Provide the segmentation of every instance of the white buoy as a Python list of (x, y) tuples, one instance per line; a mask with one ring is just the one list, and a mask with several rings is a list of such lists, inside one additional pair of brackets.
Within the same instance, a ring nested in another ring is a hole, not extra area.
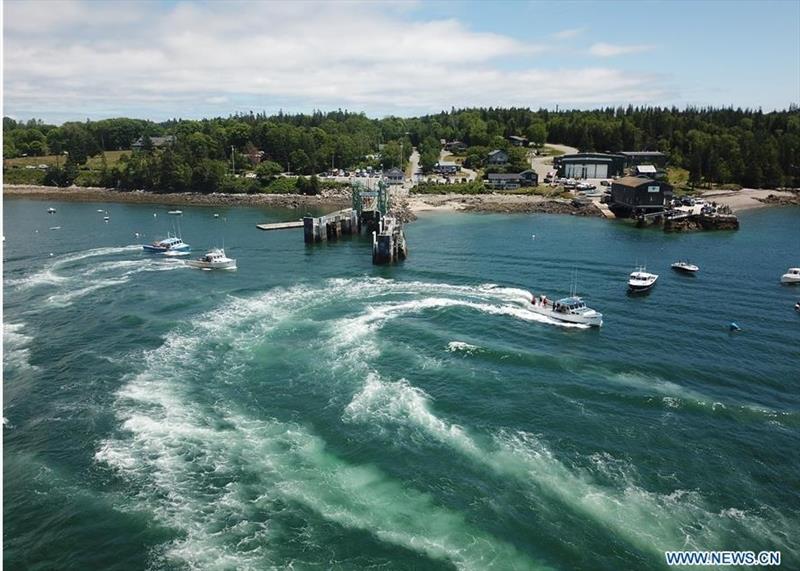
[(55, 256), (53, 255), (55, 254), (51, 252), (49, 255), (51, 257)]
[(534, 239), (536, 238), (536, 235), (534, 234), (532, 234), (531, 238)]

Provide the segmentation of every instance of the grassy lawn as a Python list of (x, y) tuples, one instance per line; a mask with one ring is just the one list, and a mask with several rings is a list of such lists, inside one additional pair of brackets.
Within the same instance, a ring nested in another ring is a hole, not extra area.
[[(63, 155), (45, 155), (47, 156), (29, 157), (23, 157), (4, 159), (4, 168), (23, 167), (31, 165), (36, 166), (43, 164), (49, 166), (63, 165), (67, 157)], [(122, 155), (131, 153), (128, 151), (107, 151), (105, 154), (108, 166), (112, 166), (116, 164)], [(92, 169), (99, 169), (101, 166), (101, 155), (88, 158), (87, 166)]]

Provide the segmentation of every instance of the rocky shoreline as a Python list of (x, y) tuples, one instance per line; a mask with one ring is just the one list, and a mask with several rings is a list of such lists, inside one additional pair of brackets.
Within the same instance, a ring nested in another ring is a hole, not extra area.
[[(43, 200), (59, 200), (89, 202), (106, 202), (156, 204), (171, 206), (189, 205), (200, 206), (258, 206), (301, 209), (330, 207), (333, 211), (351, 205), (350, 191), (346, 189), (336, 190), (325, 189), (318, 195), (313, 196), (297, 194), (240, 194), (156, 193), (144, 191), (120, 191), (112, 189), (92, 187), (71, 187), (63, 188), (42, 186), (4, 185), (3, 194), (4, 199), (23, 198)], [(418, 212), (427, 210), (508, 213), (546, 213), (582, 216), (602, 217), (602, 213), (593, 205), (577, 206), (567, 200), (546, 198), (533, 195), (511, 195), (493, 194), (471, 195), (442, 194), (438, 195), (412, 195), (407, 198), (400, 198), (394, 210), (405, 221), (414, 220)]]
[(108, 202), (175, 205), (214, 206), (258, 206), (292, 208), (331, 207), (338, 209), (349, 205), (351, 201), (349, 192), (326, 192), (313, 196), (297, 194), (245, 194), (157, 193), (142, 191), (119, 191), (112, 189), (92, 187), (72, 187), (62, 188), (41, 186), (3, 185), (3, 198), (24, 198), (44, 200), (58, 200), (88, 202)]

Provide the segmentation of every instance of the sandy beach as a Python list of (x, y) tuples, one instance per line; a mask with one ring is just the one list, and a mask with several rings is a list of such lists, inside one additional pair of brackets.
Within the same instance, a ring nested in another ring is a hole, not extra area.
[(729, 206), (734, 212), (748, 209), (759, 208), (775, 205), (779, 205), (800, 204), (800, 193), (796, 192), (783, 191), (768, 189), (756, 189), (744, 188), (737, 191), (709, 191), (701, 194), (706, 200)]

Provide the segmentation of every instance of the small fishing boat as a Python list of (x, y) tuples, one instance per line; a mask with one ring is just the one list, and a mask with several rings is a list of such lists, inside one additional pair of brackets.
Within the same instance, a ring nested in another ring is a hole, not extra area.
[(46, 211), (50, 214), (52, 214), (56, 213), (56, 209), (52, 207), (51, 207)]
[(688, 261), (678, 261), (671, 264), (671, 268), (677, 271), (693, 274), (699, 271), (699, 267), (697, 265), (689, 263)]
[(104, 216), (104, 221), (107, 222), (111, 219), (110, 218), (109, 216)]
[(143, 250), (147, 252), (162, 253), (166, 253), (172, 251), (188, 251), (192, 248), (179, 237), (170, 235), (168, 238), (148, 244), (142, 245)]
[(168, 214), (173, 215), (182, 215), (182, 212), (183, 211), (175, 209), (177, 210), (172, 210), (168, 211)]
[(800, 313), (800, 301), (799, 301), (795, 304), (794, 308), (796, 312)]
[(784, 283), (791, 284), (800, 283), (800, 268), (789, 268), (786, 273), (781, 276), (781, 282)]
[(106, 212), (102, 209), (97, 209), (97, 212), (99, 213), (103, 213)]
[(644, 292), (650, 290), (655, 284), (659, 276), (658, 275), (646, 272), (646, 268), (641, 267), (636, 271), (632, 272), (629, 277), (628, 284), (628, 288), (630, 292)]
[(560, 321), (571, 323), (582, 324), (597, 327), (602, 326), (603, 320), (603, 314), (586, 306), (585, 302), (579, 296), (573, 296), (554, 301), (548, 300), (544, 294), (542, 297), (533, 296), (531, 300), (530, 310), (538, 314), (547, 316)]
[(233, 270), (237, 269), (236, 260), (227, 257), (225, 253), (224, 249), (212, 249), (201, 257), (195, 260), (189, 260), (185, 263), (191, 267), (208, 270), (220, 269), (221, 270)]

